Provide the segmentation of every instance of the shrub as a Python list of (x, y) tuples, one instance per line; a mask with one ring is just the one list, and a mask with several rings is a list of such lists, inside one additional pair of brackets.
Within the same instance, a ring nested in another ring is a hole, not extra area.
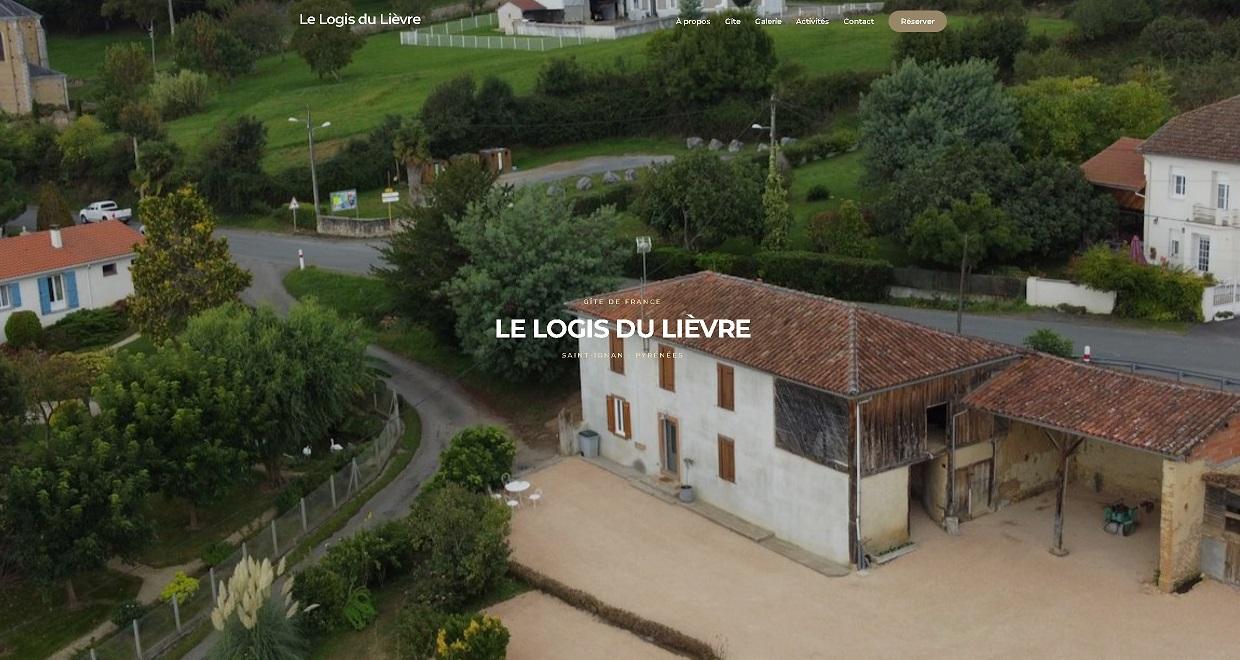
[(878, 301), (886, 298), (887, 288), (893, 277), (892, 265), (884, 261), (819, 254), (811, 252), (788, 251), (784, 252), (764, 252), (757, 255), (758, 274), (765, 282), (811, 293), (855, 301)]
[(1023, 340), (1025, 346), (1041, 352), (1066, 358), (1073, 357), (1074, 344), (1071, 340), (1047, 328), (1041, 328), (1036, 330)]
[(1136, 264), (1124, 253), (1111, 250), (1106, 245), (1100, 244), (1089, 249), (1074, 262), (1072, 269), (1074, 278), (1094, 289), (1116, 291), (1116, 302), (1113, 314), (1120, 317), (1135, 318), (1158, 321), (1179, 321), (1200, 322), (1202, 318), (1201, 303), (1203, 292), (1209, 281), (1196, 273), (1177, 267)]
[(342, 617), (354, 631), (362, 631), (377, 619), (377, 611), (370, 590), (363, 586), (355, 586), (349, 592), (342, 610)]
[(320, 563), (308, 567), (297, 573), (294, 581), (293, 594), (298, 601), (318, 605), (318, 607), (303, 614), (302, 621), (309, 630), (319, 633), (326, 633), (338, 630), (344, 625), (343, 611), (350, 592), (350, 584), (339, 573)]
[(200, 556), (204, 564), (209, 567), (219, 565), (228, 559), (234, 551), (234, 547), (226, 541), (217, 541), (205, 546)]
[(636, 185), (631, 182), (623, 182), (607, 186), (598, 191), (576, 197), (572, 201), (572, 214), (579, 216), (589, 215), (604, 206), (610, 205), (615, 207), (618, 211), (626, 210), (634, 201), (637, 190)]
[(813, 135), (783, 147), (784, 154), (793, 164), (801, 164), (808, 161), (820, 159), (843, 153), (854, 147), (858, 141), (858, 135), (856, 131), (845, 129), (838, 129), (830, 133)]
[(208, 76), (203, 73), (183, 69), (174, 74), (161, 73), (156, 75), (155, 80), (150, 89), (151, 100), (165, 121), (193, 114), (203, 110), (210, 98), (210, 85)]
[(198, 579), (188, 576), (182, 571), (177, 571), (171, 581), (162, 590), (160, 596), (161, 600), (166, 602), (172, 600), (175, 596), (177, 599), (178, 603), (183, 603), (191, 597), (198, 591), (200, 584)]
[(97, 309), (80, 309), (65, 316), (45, 331), (43, 344), (50, 352), (65, 352), (88, 348), (107, 346), (121, 338), (129, 327), (128, 319), (120, 309), (115, 307)]
[(1147, 0), (1078, 0), (1071, 13), (1071, 19), (1075, 24), (1078, 36), (1088, 41), (1097, 40), (1138, 32), (1153, 19), (1155, 13)]
[(719, 252), (711, 252), (698, 255), (696, 259), (696, 265), (699, 270), (707, 270), (730, 275), (752, 279), (756, 276), (757, 272), (756, 262), (752, 256), (730, 254)]
[(829, 188), (822, 184), (815, 184), (809, 188), (806, 194), (806, 200), (810, 202), (825, 201), (830, 199), (831, 195)]
[(282, 514), (298, 505), (302, 495), (300, 488), (295, 485), (292, 485), (283, 489), (277, 496), (274, 503), (278, 514)]
[(448, 447), (441, 455), (439, 468), (428, 486), (432, 488), (448, 483), (454, 483), (476, 492), (489, 488), (502, 485), (504, 476), (511, 471), (515, 453), (515, 444), (505, 431), (498, 427), (481, 425), (465, 428), (452, 438)]
[[(645, 256), (646, 274), (649, 280), (658, 280), (676, 277), (696, 272), (695, 255), (691, 252), (682, 248), (670, 246), (660, 246), (654, 248)], [(642, 255), (634, 253), (626, 263), (625, 274), (630, 277), (641, 277), (643, 273), (642, 268), (643, 261)]]
[(473, 615), (453, 615), (444, 622), (444, 627), (438, 631), (436, 642), (436, 657), (440, 660), (504, 660), (509, 639), (509, 632), (499, 619), (481, 614)]
[(445, 609), (454, 609), (490, 590), (507, 571), (509, 522), (510, 513), (507, 507), (485, 495), (474, 493), (452, 483), (441, 488), (424, 491), (413, 504), (408, 521), (413, 530), (415, 546), (422, 560), (415, 569), (416, 582), (414, 600)]
[(815, 251), (833, 254), (837, 256), (868, 258), (874, 255), (876, 247), (870, 235), (868, 223), (855, 203), (850, 200), (843, 203), (839, 209), (821, 213), (811, 218), (808, 227), (809, 236)]
[(438, 632), (444, 625), (449, 615), (424, 604), (414, 602), (405, 604), (399, 614), (396, 631), (397, 657), (408, 660), (424, 660), (435, 655)]
[(43, 328), (35, 312), (28, 310), (21, 310), (11, 314), (5, 324), (5, 335), (10, 346), (18, 349), (32, 347), (39, 343), (43, 334)]
[(368, 530), (363, 530), (336, 543), (319, 563), (339, 574), (349, 584), (379, 586), (398, 573), (406, 571), (412, 566), (415, 549), (413, 531), (404, 521), (393, 521)]
[(111, 616), (111, 621), (119, 628), (123, 630), (128, 628), (132, 622), (145, 614), (146, 608), (135, 600), (127, 600), (116, 606)]
[(1186, 17), (1161, 16), (1148, 24), (1142, 31), (1140, 37), (1144, 49), (1160, 59), (1174, 61), (1178, 60), (1197, 61), (1208, 58), (1217, 47), (1218, 41), (1209, 23), (1202, 18)]

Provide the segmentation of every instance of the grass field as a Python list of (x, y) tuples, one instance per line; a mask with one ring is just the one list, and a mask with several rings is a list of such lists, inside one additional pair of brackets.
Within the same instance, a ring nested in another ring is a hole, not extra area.
[[(286, 120), (290, 116), (303, 116), (308, 107), (318, 121), (332, 121), (332, 126), (317, 133), (323, 158), (349, 138), (370, 131), (388, 114), (408, 115), (417, 112), (429, 92), (439, 83), (467, 72), (478, 78), (496, 76), (507, 80), (518, 93), (531, 90), (541, 63), (554, 56), (572, 56), (589, 65), (612, 65), (623, 59), (629, 66), (640, 60), (648, 35), (544, 52), (500, 51), (472, 49), (401, 46), (396, 31), (369, 36), (339, 80), (320, 80), (297, 55), (290, 53), (260, 59), (254, 73), (220, 86), (205, 112), (168, 123), (170, 137), (182, 146), (194, 151), (225, 121), (242, 114), (252, 114), (264, 122), (270, 130), (266, 166), (272, 170), (303, 162), (306, 156), (304, 129)], [(896, 35), (881, 19), (876, 26), (846, 26), (839, 24), (822, 27), (787, 25), (769, 27), (780, 60), (799, 62), (809, 73), (854, 69), (881, 69), (888, 66)], [(98, 75), (104, 49), (111, 43), (141, 39), (145, 35), (134, 31), (70, 38), (54, 34), (48, 39), (52, 65), (90, 84)], [(1031, 18), (1034, 33), (1065, 34), (1070, 23), (1059, 19)], [(518, 153), (518, 166), (530, 167), (552, 161), (534, 154), (526, 163)], [(575, 157), (616, 151), (593, 151), (589, 144), (575, 146)], [(167, 44), (157, 44), (163, 66), (169, 66)], [(617, 143), (602, 142), (598, 148), (616, 148)]]

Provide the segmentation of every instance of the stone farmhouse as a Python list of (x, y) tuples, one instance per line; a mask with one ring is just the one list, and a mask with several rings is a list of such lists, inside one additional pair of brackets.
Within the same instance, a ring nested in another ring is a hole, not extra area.
[(68, 108), (69, 103), (65, 75), (50, 68), (47, 52), (46, 37), (39, 14), (13, 0), (0, 0), (0, 111), (13, 114), (29, 114), (38, 105)]
[[(951, 531), (969, 520), (1036, 495), (1056, 491), (1061, 512), (1068, 486), (1143, 504), (1160, 513), (1145, 516), (1159, 526), (1159, 586), (1169, 590), (1201, 573), (1235, 582), (1240, 578), (1240, 439), (1240, 395), (1106, 370), (898, 320), (857, 305), (709, 271), (570, 302), (569, 311), (580, 318), (607, 322), (611, 335), (579, 339), (583, 425), (599, 434), (601, 456), (658, 480), (691, 484), (700, 499), (828, 560), (860, 566), (912, 542), (910, 518), (919, 509)], [(616, 321), (674, 321), (692, 316), (698, 319), (750, 319), (750, 338), (618, 338), (614, 332)], [(1064, 551), (1061, 515), (1046, 515), (1054, 552)]]

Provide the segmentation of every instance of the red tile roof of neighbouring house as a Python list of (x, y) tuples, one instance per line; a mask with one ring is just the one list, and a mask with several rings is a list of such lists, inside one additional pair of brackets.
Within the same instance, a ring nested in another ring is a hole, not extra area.
[(535, 0), (508, 0), (510, 3), (515, 5), (523, 11), (539, 11), (544, 10), (547, 8)]
[(1143, 143), (1141, 139), (1122, 137), (1081, 165), (1081, 169), (1086, 179), (1095, 185), (1135, 192), (1143, 190), (1145, 186), (1144, 160), (1138, 149)]
[(1139, 150), (1142, 154), (1157, 154), (1226, 162), (1240, 162), (1240, 95), (1184, 113), (1171, 119), (1146, 140)]
[(951, 334), (870, 311), (855, 304), (713, 272), (704, 272), (646, 284), (644, 295), (647, 300), (659, 299), (661, 304), (651, 305), (623, 301), (638, 298), (639, 287), (601, 294), (593, 298), (618, 298), (619, 304), (584, 304), (584, 299), (568, 303), (571, 311), (612, 321), (641, 319), (654, 320), (658, 328), (663, 320), (675, 321), (690, 314), (699, 319), (750, 319), (750, 338), (673, 339), (670, 343), (698, 350), (791, 380), (834, 393), (850, 397), (1013, 357), (1019, 350), (992, 342)]
[(21, 236), (0, 239), (0, 280), (15, 279), (35, 274), (94, 262), (109, 258), (127, 255), (134, 252), (134, 245), (143, 241), (141, 234), (119, 221), (111, 220), (97, 223), (78, 225), (61, 229), (62, 248), (53, 248), (49, 231), (35, 232)]
[(1240, 412), (1240, 395), (1228, 392), (1124, 373), (1102, 367), (1044, 355), (1033, 355), (1004, 370), (963, 398), (964, 405), (1013, 419), (1170, 456), (1183, 456)]

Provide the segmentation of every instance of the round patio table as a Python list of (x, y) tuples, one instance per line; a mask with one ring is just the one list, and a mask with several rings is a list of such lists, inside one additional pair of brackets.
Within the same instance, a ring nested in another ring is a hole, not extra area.
[(531, 484), (527, 481), (521, 480), (515, 480), (505, 484), (505, 491), (515, 494), (519, 494), (529, 489)]

